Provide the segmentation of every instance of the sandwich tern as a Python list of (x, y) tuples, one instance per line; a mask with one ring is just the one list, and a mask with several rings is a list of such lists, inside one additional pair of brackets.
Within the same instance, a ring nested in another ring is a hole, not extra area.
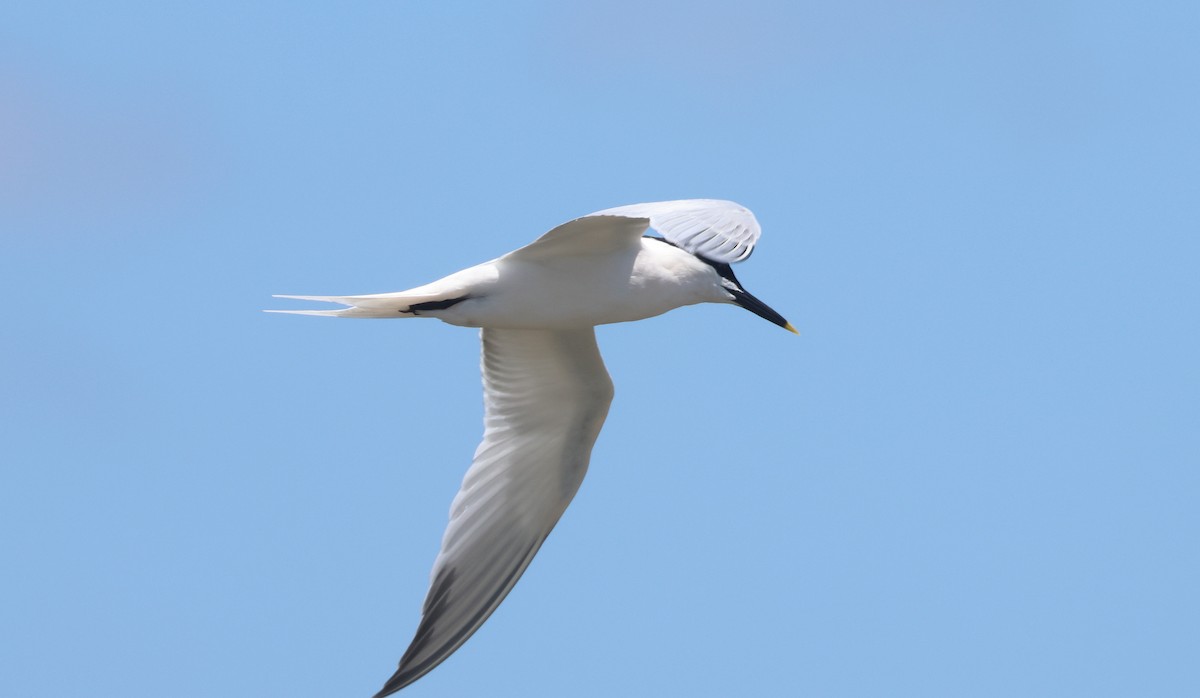
[[(358, 318), (433, 317), (453, 325), (481, 328), (485, 432), (453, 503), (416, 632), (395, 673), (374, 698), (390, 695), (424, 676), (458, 649), (491, 615), (521, 576), (579, 488), (613, 396), (613, 387), (595, 341), (594, 326), (649, 318), (686, 305), (709, 302), (738, 305), (789, 331), (797, 332), (786, 319), (746, 291), (729, 266), (750, 256), (761, 230), (752, 212), (733, 202), (717, 200), (681, 200), (630, 205), (603, 210), (559, 225), (528, 245), (503, 256), (408, 291), (360, 296), (275, 296), (345, 305), (335, 310), (283, 310), (271, 312)], [(646, 236), (650, 228), (662, 237)]]

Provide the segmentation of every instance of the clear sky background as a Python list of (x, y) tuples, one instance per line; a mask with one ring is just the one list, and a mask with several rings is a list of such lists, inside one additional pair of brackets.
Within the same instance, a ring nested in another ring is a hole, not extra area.
[(273, 293), (368, 293), (406, 289), (514, 249), (566, 219), (618, 204), (686, 197), (733, 198), (756, 211), (765, 235), (739, 278), (802, 331), (797, 338), (735, 307), (697, 307), (597, 333), (618, 394), (580, 495), (514, 592), (474, 639), (404, 696), (1200, 696), (1200, 40), (1200, 4), (1193, 2), (503, 2), (46, 2), (6, 2), (0, 14), (0, 364), (0, 685), (7, 696), (368, 697), (383, 684), (412, 636), (450, 502), (482, 431), (476, 333), (430, 321), (341, 321), (261, 314)]

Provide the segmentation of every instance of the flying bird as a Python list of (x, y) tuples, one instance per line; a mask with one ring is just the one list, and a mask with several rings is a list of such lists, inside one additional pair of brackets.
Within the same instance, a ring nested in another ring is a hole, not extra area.
[(682, 200), (629, 205), (603, 210), (559, 225), (530, 244), (500, 257), (408, 291), (358, 296), (275, 296), (345, 305), (334, 310), (284, 310), (271, 312), (356, 318), (432, 317), (453, 325), (481, 328), (485, 423), (484, 436), (454, 500), (416, 632), (395, 673), (374, 698), (390, 695), (418, 680), (455, 652), (489, 617), (517, 582), (578, 490), (613, 396), (613, 386), (597, 348), (594, 326), (649, 318), (679, 307), (701, 303), (735, 304), (791, 332), (797, 332), (781, 315), (746, 291), (729, 266), (747, 259), (760, 235), (760, 226), (748, 208), (723, 200)]

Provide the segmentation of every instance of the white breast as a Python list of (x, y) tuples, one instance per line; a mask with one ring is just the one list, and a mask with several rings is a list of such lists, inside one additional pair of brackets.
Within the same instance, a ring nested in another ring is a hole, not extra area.
[(728, 297), (719, 285), (719, 277), (712, 268), (688, 253), (657, 240), (642, 239), (638, 246), (614, 254), (561, 256), (543, 262), (506, 258), (486, 263), (494, 273), (493, 280), (469, 292), (471, 299), (439, 313), (439, 317), (450, 324), (478, 327), (566, 329), (645, 319), (682, 306), (705, 302), (727, 302)]

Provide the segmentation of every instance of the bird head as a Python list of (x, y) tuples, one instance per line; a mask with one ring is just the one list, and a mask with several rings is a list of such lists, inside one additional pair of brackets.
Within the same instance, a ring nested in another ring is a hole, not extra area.
[(719, 283), (728, 298), (728, 302), (733, 303), (795, 334), (800, 334), (784, 317), (757, 298), (745, 290), (734, 274), (729, 264), (713, 261), (698, 255), (697, 257), (713, 268), (719, 278)]

